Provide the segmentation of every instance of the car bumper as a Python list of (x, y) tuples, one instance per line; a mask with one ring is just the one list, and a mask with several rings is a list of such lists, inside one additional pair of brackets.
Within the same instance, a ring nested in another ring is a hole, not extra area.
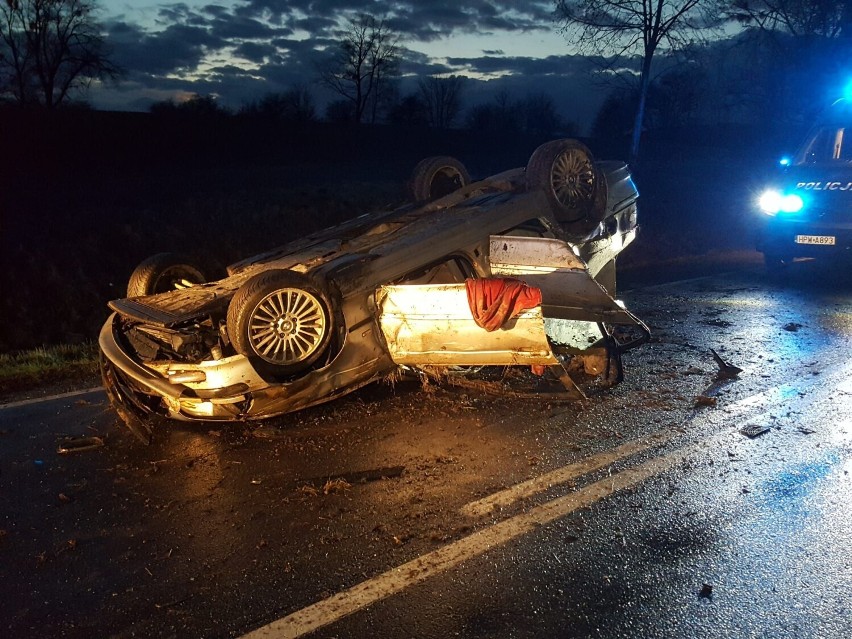
[[(174, 362), (141, 363), (124, 349), (118, 336), (117, 313), (108, 318), (100, 332), (99, 343), (102, 355), (111, 369), (121, 392), (110, 394), (117, 397), (133, 394), (136, 399), (129, 408), (143, 420), (151, 413), (183, 421), (234, 421), (263, 419), (313, 406), (339, 397), (377, 379), (394, 369), (395, 365), (375, 337), (368, 339), (371, 329), (357, 328), (360, 339), (348, 341), (331, 365), (310, 372), (289, 382), (269, 383), (260, 377), (245, 357), (239, 355), (193, 364)], [(204, 381), (178, 381), (200, 376), (204, 372)]]
[(806, 257), (852, 258), (852, 223), (836, 223), (830, 224), (805, 221), (772, 219), (764, 228), (758, 238), (757, 247), (761, 252), (787, 258)]
[[(115, 334), (116, 315), (112, 314), (104, 324), (99, 335), (99, 346), (103, 355), (121, 379), (125, 388), (149, 397), (160, 397), (163, 414), (173, 419), (192, 420), (231, 420), (250, 416), (252, 402), (252, 391), (261, 389), (267, 385), (258, 377), (245, 358), (238, 356), (197, 364), (166, 362), (150, 365), (142, 364), (128, 354), (121, 346)], [(139, 402), (145, 406), (149, 402)]]

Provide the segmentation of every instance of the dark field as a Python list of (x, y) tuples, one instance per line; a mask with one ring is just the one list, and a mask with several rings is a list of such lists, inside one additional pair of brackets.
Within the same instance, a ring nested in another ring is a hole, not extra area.
[[(224, 265), (374, 208), (403, 202), (405, 181), (416, 162), (429, 155), (450, 154), (464, 161), (475, 178), (523, 165), (542, 140), (513, 135), (364, 126), (355, 128), (319, 123), (297, 127), (232, 119), (158, 119), (147, 114), (91, 112), (40, 114), (0, 111), (0, 243), (0, 353), (46, 345), (94, 340), (107, 312), (106, 301), (124, 295), (127, 279), (136, 264), (154, 252), (177, 251), (200, 259), (210, 270), (222, 272)], [(654, 268), (667, 261), (733, 249), (750, 249), (755, 214), (750, 205), (751, 193), (783, 147), (750, 130), (686, 131), (646, 136), (642, 160), (632, 168), (640, 191), (640, 237), (621, 259), (621, 269)], [(621, 140), (586, 140), (598, 159), (626, 158)]]

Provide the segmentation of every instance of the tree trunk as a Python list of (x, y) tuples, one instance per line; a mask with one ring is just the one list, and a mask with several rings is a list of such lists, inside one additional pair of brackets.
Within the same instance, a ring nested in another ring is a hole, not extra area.
[(629, 162), (635, 163), (638, 157), (642, 130), (643, 128), (647, 96), (650, 83), (650, 71), (653, 52), (646, 52), (643, 61), (639, 87), (639, 93), (633, 127), (629, 158)]

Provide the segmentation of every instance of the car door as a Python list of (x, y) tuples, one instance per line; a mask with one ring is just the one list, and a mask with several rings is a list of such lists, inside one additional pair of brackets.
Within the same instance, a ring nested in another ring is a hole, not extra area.
[(391, 356), (396, 363), (419, 365), (550, 365), (559, 363), (551, 348), (551, 338), (579, 352), (601, 337), (597, 322), (634, 323), (633, 319), (589, 274), (585, 265), (567, 242), (552, 238), (507, 236), (491, 236), (489, 243), (489, 263), (492, 276), (515, 278), (542, 290), (542, 305), (523, 311), (507, 321), (497, 330), (487, 331), (476, 324), (471, 311), (465, 283), (419, 284), (402, 284), (380, 287), (376, 294), (379, 322)]

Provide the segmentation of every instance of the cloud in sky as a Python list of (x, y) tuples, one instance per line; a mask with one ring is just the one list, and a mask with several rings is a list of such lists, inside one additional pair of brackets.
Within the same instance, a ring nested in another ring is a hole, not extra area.
[[(283, 91), (299, 83), (317, 87), (317, 66), (336, 44), (342, 24), (366, 12), (383, 20), (401, 37), (403, 92), (413, 89), (417, 77), (433, 74), (462, 74), (479, 84), (470, 95), (486, 96), (508, 86), (523, 86), (552, 94), (565, 92), (568, 84), (576, 95), (585, 83), (587, 94), (593, 85), (587, 74), (589, 61), (571, 55), (553, 21), (551, 1), (473, 0), (200, 0), (145, 6), (129, 4), (127, 0), (101, 0), (101, 17), (115, 61), (126, 70), (125, 80), (115, 88), (100, 88), (88, 96), (98, 107), (144, 109), (153, 101), (195, 93), (216, 95), (222, 103), (233, 108), (271, 91)], [(600, 100), (598, 96), (594, 105), (586, 98), (579, 115), (567, 111), (564, 115), (575, 120), (585, 119)], [(332, 97), (317, 90), (319, 102)]]

